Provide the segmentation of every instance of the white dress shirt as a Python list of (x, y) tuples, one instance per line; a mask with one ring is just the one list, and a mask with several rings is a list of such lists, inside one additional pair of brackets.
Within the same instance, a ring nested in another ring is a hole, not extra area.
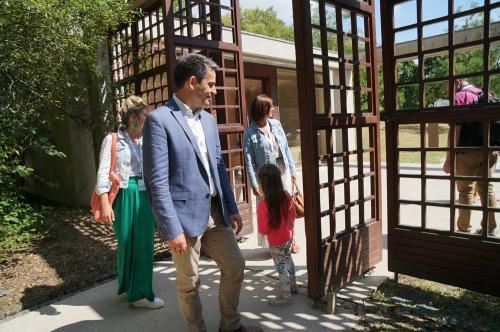
[(173, 98), (179, 107), (187, 123), (196, 139), (197, 144), (199, 148), (203, 160), (203, 164), (209, 177), (209, 180), (211, 195), (214, 196), (217, 194), (212, 174), (211, 173), (208, 157), (208, 152), (206, 144), (205, 136), (201, 122), (200, 116), (200, 112), (204, 110), (200, 109), (194, 112), (185, 104), (174, 94)]

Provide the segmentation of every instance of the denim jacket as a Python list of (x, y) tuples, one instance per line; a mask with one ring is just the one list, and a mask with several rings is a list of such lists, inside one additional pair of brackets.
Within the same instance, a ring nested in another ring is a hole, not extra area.
[[(249, 127), (245, 130), (243, 139), (244, 143), (244, 154), (247, 171), (250, 181), (251, 187), (254, 188), (258, 187), (257, 174), (260, 168), (265, 164), (270, 162), (270, 152), (268, 146), (263, 139), (265, 139), (264, 134), (256, 123), (252, 122)], [(271, 131), (276, 138), (284, 164), (290, 171), (292, 176), (296, 176), (295, 164), (292, 157), (285, 133), (279, 121), (274, 119), (268, 119)]]
[[(130, 175), (132, 172), (131, 153), (127, 138), (122, 130), (117, 130), (116, 155), (116, 169), (115, 171), (121, 181), (120, 188), (127, 188)], [(96, 194), (99, 195), (110, 191), (111, 187), (111, 182), (108, 180), (111, 160), (111, 155), (112, 135), (108, 134), (104, 139), (101, 146), (99, 166), (97, 174), (97, 184), (95, 190)], [(137, 144), (142, 148), (142, 137), (140, 137)]]

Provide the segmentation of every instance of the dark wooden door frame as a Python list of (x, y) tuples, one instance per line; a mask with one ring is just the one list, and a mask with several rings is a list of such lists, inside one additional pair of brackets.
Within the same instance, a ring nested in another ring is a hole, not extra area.
[(277, 82), (277, 78), (276, 67), (267, 65), (247, 62), (244, 62), (245, 75), (245, 79), (258, 79), (263, 81), (263, 93), (271, 97), (275, 103), (278, 103)]

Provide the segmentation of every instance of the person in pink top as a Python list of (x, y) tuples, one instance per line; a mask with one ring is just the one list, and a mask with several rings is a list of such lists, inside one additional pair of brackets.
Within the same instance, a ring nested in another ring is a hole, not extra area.
[(298, 291), (295, 272), (295, 266), (292, 257), (291, 247), (294, 235), (294, 230), (295, 212), (292, 198), (288, 192), (284, 190), (280, 170), (275, 164), (266, 164), (259, 170), (258, 175), (264, 199), (259, 202), (257, 207), (258, 225), (258, 231), (262, 234), (267, 235), (270, 253), (273, 259), (275, 267), (279, 275), (281, 286), (281, 291), (277, 296), (268, 302), (272, 305), (284, 305), (292, 303), (291, 294)]
[[(487, 161), (484, 157), (483, 151), (477, 149), (470, 151), (462, 151), (456, 153), (455, 164), (455, 175), (460, 176), (482, 176), (484, 168), (484, 163), (488, 162), (488, 177), (492, 177), (495, 170), (498, 152), (490, 152)], [(496, 199), (492, 181), (489, 181), (486, 194), (483, 191), (482, 181), (463, 180), (456, 180), (457, 190), (459, 194), (458, 203), (466, 205), (473, 205), (475, 191), (477, 188), (481, 202), (488, 201), (488, 207), (496, 207)], [(455, 138), (457, 147), (482, 147), (484, 143), (482, 135), (478, 135), (477, 124), (473, 122), (467, 123), (458, 123), (455, 127)], [(455, 82), (455, 105), (459, 106), (477, 103), (482, 90), (469, 84), (465, 79), (457, 79)], [(465, 233), (471, 233), (471, 226), (470, 222), (471, 214), (471, 210), (467, 209), (459, 209), (457, 224), (457, 231)], [(493, 212), (489, 212), (487, 217), (488, 221), (482, 220), (481, 225), (485, 227), (489, 236), (494, 236), (496, 227), (495, 216)], [(451, 170), (450, 153), (448, 149), (443, 168), (444, 173), (449, 174)], [(451, 147), (451, 131), (448, 136), (448, 147)], [(476, 234), (481, 234), (483, 227), (476, 230)]]

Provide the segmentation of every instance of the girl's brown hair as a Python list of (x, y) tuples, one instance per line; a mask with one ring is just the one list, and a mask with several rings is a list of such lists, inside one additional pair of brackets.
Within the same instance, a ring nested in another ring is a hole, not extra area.
[(250, 114), (252, 121), (256, 122), (262, 120), (270, 111), (273, 105), (273, 100), (265, 94), (261, 94), (256, 97), (253, 101), (251, 105)]
[(288, 224), (290, 196), (284, 191), (279, 168), (275, 165), (271, 164), (265, 164), (259, 171), (258, 175), (261, 187), (263, 191), (268, 212), (271, 229), (278, 229), (281, 223), (281, 219), (284, 217), (286, 223)]

